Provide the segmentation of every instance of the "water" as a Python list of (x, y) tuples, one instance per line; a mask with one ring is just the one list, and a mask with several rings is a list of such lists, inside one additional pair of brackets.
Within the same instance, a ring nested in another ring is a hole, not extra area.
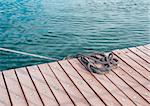
[[(142, 45), (150, 43), (150, 0), (0, 0), (0, 47), (4, 47), (8, 48), (46, 56), (61, 59), (69, 54), (76, 54), (82, 52), (86, 53), (96, 51), (110, 51), (116, 49), (124, 48), (134, 46)], [(31, 57), (7, 52), (0, 51), (0, 70), (4, 70), (8, 69), (47, 62), (49, 62), (45, 60)]]

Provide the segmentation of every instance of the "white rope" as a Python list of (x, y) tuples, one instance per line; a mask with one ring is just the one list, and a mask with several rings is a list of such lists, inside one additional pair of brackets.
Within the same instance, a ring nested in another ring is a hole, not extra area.
[(5, 51), (19, 54), (31, 56), (40, 58), (49, 60), (53, 60), (57, 61), (59, 59), (54, 58), (50, 58), (48, 57), (35, 54), (33, 54), (25, 52), (18, 51), (10, 49), (4, 48), (0, 48), (1, 51)]

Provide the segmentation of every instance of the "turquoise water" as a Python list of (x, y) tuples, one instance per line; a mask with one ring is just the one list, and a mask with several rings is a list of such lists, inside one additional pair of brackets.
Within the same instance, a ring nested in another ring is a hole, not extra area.
[[(110, 51), (116, 49), (124, 48), (134, 46), (142, 45), (150, 43), (150, 0), (0, 0), (0, 47), (4, 47), (8, 48), (46, 56), (61, 59), (69, 54), (76, 54), (80, 52), (84, 52), (86, 53), (96, 51)], [(35, 58), (18, 54), (11, 53), (0, 51), (0, 70), (2, 70), (19, 67), (47, 62), (47, 60)]]

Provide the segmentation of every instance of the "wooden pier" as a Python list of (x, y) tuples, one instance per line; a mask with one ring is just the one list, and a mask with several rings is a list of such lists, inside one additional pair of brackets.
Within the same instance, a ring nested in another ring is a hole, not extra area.
[(147, 45), (114, 51), (115, 56), (119, 61), (119, 66), (117, 69), (113, 69), (109, 74), (102, 75), (91, 73), (85, 69), (85, 68), (77, 59), (63, 60), (56, 62), (31, 66), (20, 68), (15, 69), (7, 70), (0, 72), (0, 106), (44, 106), (56, 106), (60, 105), (65, 106), (73, 106), (71, 105), (86, 106), (90, 105), (97, 106), (137, 106), (135, 105), (142, 106), (150, 106), (150, 44)]

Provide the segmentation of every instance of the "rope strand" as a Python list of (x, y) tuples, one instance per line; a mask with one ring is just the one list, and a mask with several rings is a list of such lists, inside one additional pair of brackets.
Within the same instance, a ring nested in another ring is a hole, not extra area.
[(19, 54), (31, 56), (36, 57), (43, 59), (51, 60), (58, 61), (59, 59), (54, 58), (50, 58), (48, 57), (35, 54), (33, 54), (25, 52), (18, 51), (10, 49), (4, 48), (0, 48), (1, 51), (5, 51)]

